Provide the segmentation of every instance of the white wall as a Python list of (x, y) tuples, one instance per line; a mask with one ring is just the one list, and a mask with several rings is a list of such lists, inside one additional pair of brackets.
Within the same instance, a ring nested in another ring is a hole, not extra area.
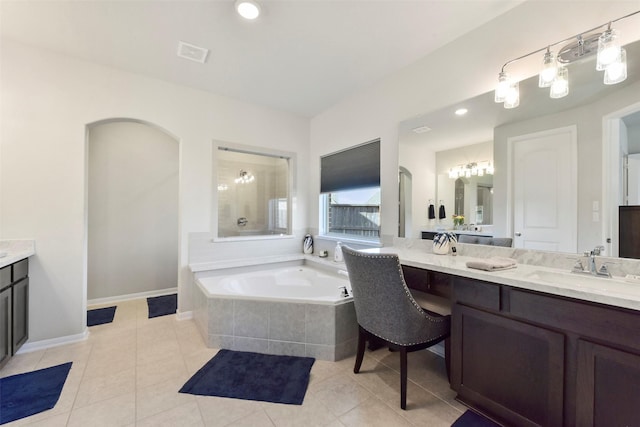
[[(212, 143), (213, 139), (295, 152), (300, 162), (306, 165), (309, 123), (307, 119), (125, 72), (35, 49), (7, 40), (2, 40), (0, 90), (2, 97), (1, 162), (0, 239), (35, 238), (37, 255), (31, 260), (30, 343), (81, 334), (85, 331), (87, 270), (86, 266), (87, 224), (86, 172), (87, 156), (85, 126), (96, 121), (113, 118), (130, 118), (152, 123), (166, 130), (180, 140), (180, 246), (179, 311), (190, 310), (191, 297), (188, 282), (188, 232), (210, 232), (211, 221), (212, 165)], [(220, 246), (214, 252), (228, 257), (253, 256), (264, 252), (264, 246), (242, 242), (228, 246)], [(306, 194), (296, 196), (294, 228), (305, 228)], [(297, 175), (298, 185), (307, 188), (306, 172), (300, 167)], [(284, 242), (270, 242), (269, 247), (277, 252)]]
[(408, 147), (406, 143), (399, 146), (399, 165), (404, 167), (412, 173), (412, 187), (411, 236), (406, 232), (406, 237), (421, 238), (421, 231), (433, 228), (437, 220), (428, 220), (428, 212), (429, 200), (432, 199), (434, 203), (437, 217), (437, 206), (435, 186), (436, 179), (435, 172), (435, 158), (434, 153), (423, 145)]
[[(492, 21), (370, 87), (348, 98), (311, 120), (310, 182), (310, 227), (318, 227), (319, 156), (377, 138), (381, 139), (382, 160), (381, 171), (383, 181), (381, 191), (382, 196), (381, 223), (383, 239), (387, 244), (396, 233), (398, 217), (397, 209), (398, 125), (401, 121), (434, 111), (462, 100), (493, 90), (501, 66), (507, 61), (540, 48), (553, 41), (560, 40), (634, 11), (638, 8), (634, 2), (613, 1), (583, 2), (577, 8), (575, 2), (554, 2), (551, 14), (548, 2), (529, 1), (518, 6)], [(538, 72), (539, 58), (533, 58), (530, 62), (524, 61), (510, 70), (522, 80)], [(637, 40), (640, 27), (623, 30), (626, 38), (634, 31)], [(530, 36), (539, 33), (539, 38)]]
[(98, 124), (89, 128), (88, 135), (88, 274), (87, 295), (89, 300), (163, 290), (177, 287), (178, 280), (179, 218), (179, 142), (171, 136), (150, 125), (129, 121), (118, 121)]

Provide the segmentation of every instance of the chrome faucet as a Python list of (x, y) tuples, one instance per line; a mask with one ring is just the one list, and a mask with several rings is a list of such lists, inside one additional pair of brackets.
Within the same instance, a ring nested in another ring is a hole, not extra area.
[(590, 251), (585, 251), (584, 254), (587, 260), (587, 268), (584, 268), (582, 263), (580, 259), (577, 260), (571, 272), (581, 273), (585, 273), (590, 274), (595, 276), (606, 277), (611, 277), (607, 267), (607, 263), (603, 263), (599, 269), (597, 267), (596, 260), (596, 256), (600, 256), (605, 249), (603, 245), (599, 245)]

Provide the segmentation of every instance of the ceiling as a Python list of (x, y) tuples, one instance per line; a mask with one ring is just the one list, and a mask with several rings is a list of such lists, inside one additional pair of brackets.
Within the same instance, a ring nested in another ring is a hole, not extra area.
[[(308, 117), (312, 117), (352, 94), (411, 64), (433, 51), (518, 5), (523, 0), (463, 0), (453, 1), (413, 0), (315, 0), (260, 0), (263, 13), (256, 21), (246, 21), (235, 14), (233, 0), (170, 1), (166, 0), (78, 0), (66, 1), (0, 0), (0, 26), (2, 36), (27, 44), (97, 63)], [(211, 50), (205, 65), (176, 56), (179, 40)]]

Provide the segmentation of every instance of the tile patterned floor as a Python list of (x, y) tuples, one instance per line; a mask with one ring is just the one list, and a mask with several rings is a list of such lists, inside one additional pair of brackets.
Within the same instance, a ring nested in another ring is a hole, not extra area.
[(206, 347), (193, 321), (178, 321), (174, 315), (148, 319), (146, 301), (141, 299), (119, 303), (113, 323), (91, 327), (89, 338), (83, 342), (17, 355), (0, 372), (1, 377), (43, 368), (70, 361), (74, 362), (58, 403), (54, 409), (5, 425), (10, 426), (151, 426), (249, 426), (253, 427), (318, 426), (338, 427), (347, 426), (449, 426), (466, 408), (454, 400), (454, 394), (449, 388), (442, 359), (427, 351), (410, 353), (407, 411), (399, 408), (399, 356), (384, 349), (366, 353), (360, 374), (353, 374), (354, 357), (338, 362), (316, 361), (311, 372), (311, 380), (303, 405), (287, 405), (223, 398), (195, 396), (176, 392), (184, 382), (218, 351)]

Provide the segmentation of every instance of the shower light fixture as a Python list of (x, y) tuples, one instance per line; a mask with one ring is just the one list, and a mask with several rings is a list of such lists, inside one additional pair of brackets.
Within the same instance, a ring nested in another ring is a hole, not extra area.
[[(568, 70), (566, 65), (595, 53), (597, 44), (597, 51), (596, 70), (604, 71), (604, 84), (609, 85), (619, 83), (625, 80), (627, 75), (626, 51), (620, 46), (619, 32), (611, 27), (613, 23), (640, 13), (640, 10), (588, 30), (566, 39), (559, 41), (537, 50), (509, 61), (503, 65), (498, 77), (498, 83), (495, 90), (495, 102), (504, 104), (504, 108), (516, 108), (519, 104), (519, 91), (518, 82), (510, 78), (505, 69), (508, 65), (540, 52), (545, 51), (539, 76), (539, 87), (543, 88), (550, 87), (550, 98), (560, 98), (566, 96), (569, 92)], [(575, 41), (563, 47), (555, 54), (551, 51), (551, 47), (571, 40)], [(588, 34), (600, 30), (606, 26), (606, 31)]]
[(254, 181), (255, 179), (254, 175), (249, 172), (244, 170), (240, 170), (239, 175), (234, 181), (237, 184), (246, 184)]

